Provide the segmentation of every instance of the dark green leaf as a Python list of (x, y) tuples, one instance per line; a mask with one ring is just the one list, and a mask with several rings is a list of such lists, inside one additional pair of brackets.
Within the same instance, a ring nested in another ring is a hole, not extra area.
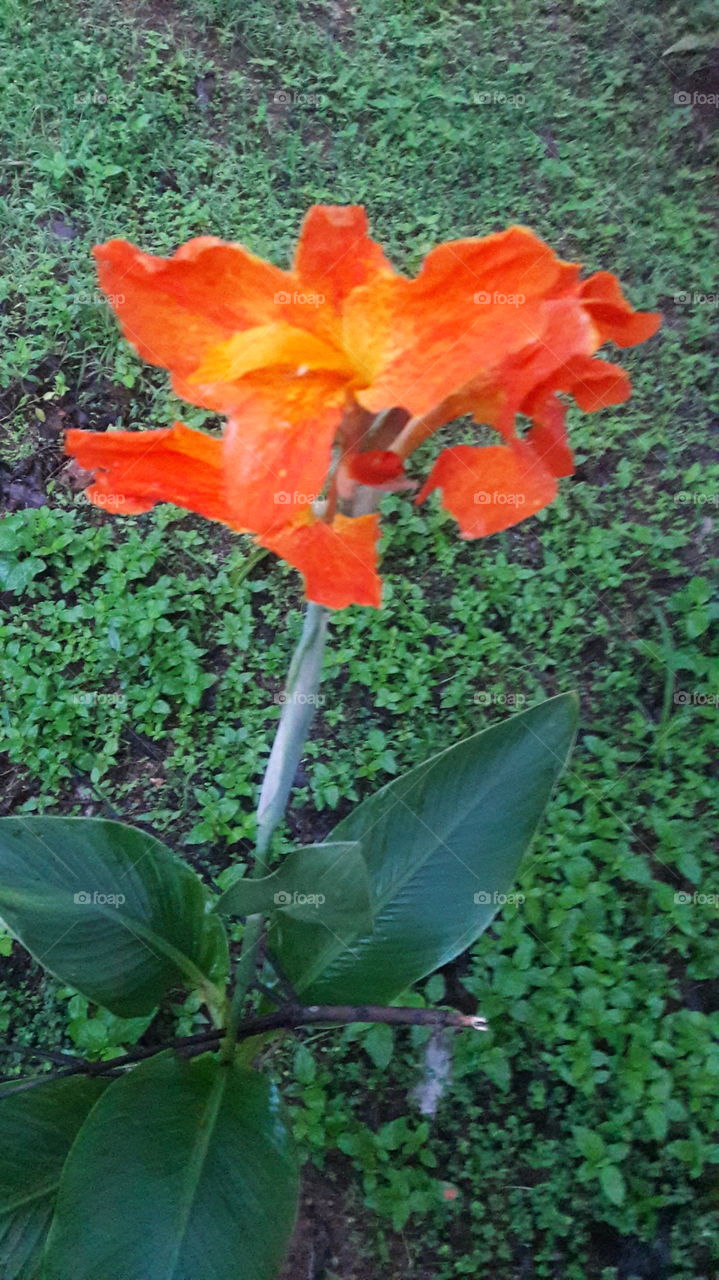
[(273, 924), (269, 945), (288, 977), (309, 1003), (385, 1003), (469, 946), (489, 924), (510, 888), (523, 855), (531, 841), (554, 784), (567, 759), (576, 727), (577, 704), (575, 695), (559, 696), (455, 745), (398, 778), (364, 802), (332, 831), (332, 841), (359, 841), (369, 869), (374, 932), (359, 932), (349, 946), (318, 925), (301, 925), (278, 915)]
[(23, 593), (32, 580), (45, 568), (45, 562), (37, 557), (28, 557), (18, 560), (2, 556), (0, 560), (0, 591)]
[(394, 1035), (393, 1030), (389, 1025), (381, 1024), (376, 1024), (367, 1032), (362, 1041), (363, 1047), (376, 1067), (383, 1070), (388, 1066), (392, 1058), (394, 1050)]
[(586, 1160), (590, 1162), (597, 1162), (605, 1156), (606, 1150), (604, 1141), (600, 1134), (589, 1128), (578, 1125), (574, 1130), (574, 1135), (578, 1148)]
[(669, 1124), (669, 1118), (665, 1107), (660, 1104), (654, 1104), (647, 1107), (645, 1114), (647, 1124), (654, 1138), (658, 1142), (663, 1142), (667, 1135)]
[(210, 1054), (187, 1062), (164, 1052), (113, 1083), (83, 1128), (66, 1164), (48, 1244), (43, 1280), (241, 1280), (274, 1280), (293, 1227), (298, 1189), (297, 1164), (278, 1096), (269, 1081), (252, 1070), (223, 1064)]
[(228, 965), (227, 939), (219, 917), (208, 913), (205, 891), (197, 875), (153, 837), (123, 824), (97, 819), (42, 817), (0, 818), (0, 917), (42, 965), (89, 998), (123, 1017), (149, 1013), (169, 988), (180, 985), (206, 988), (225, 979)]
[(622, 1171), (615, 1165), (605, 1165), (600, 1168), (599, 1175), (600, 1184), (604, 1193), (611, 1202), (616, 1205), (621, 1205), (624, 1201), (626, 1194), (626, 1186)]
[(109, 1082), (78, 1077), (55, 1081), (0, 1099), (0, 1274), (3, 1280), (36, 1280), (42, 1251), (52, 1214), (62, 1169), (71, 1146), (88, 1113)]
[(334, 931), (341, 937), (354, 936), (359, 923), (362, 930), (371, 928), (368, 870), (360, 846), (354, 842), (346, 842), (305, 846), (289, 853), (277, 870), (267, 877), (255, 880), (244, 878), (236, 880), (217, 902), (216, 910), (227, 915), (273, 914), (280, 911), (296, 920), (322, 925)]

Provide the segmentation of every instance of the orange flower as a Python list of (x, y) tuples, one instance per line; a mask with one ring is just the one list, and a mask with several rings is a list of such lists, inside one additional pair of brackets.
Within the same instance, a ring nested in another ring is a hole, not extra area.
[[(67, 433), (67, 451), (96, 476), (88, 492), (92, 501), (135, 513), (166, 500), (251, 534), (304, 573), (308, 598), (333, 608), (380, 602), (374, 507), (381, 491), (415, 488), (403, 465), (415, 448), (447, 421), (466, 414), (498, 431), (501, 442), (490, 446), (460, 445), (442, 451), (415, 501), (437, 488), (465, 538), (486, 536), (518, 522), (553, 501), (558, 479), (573, 470), (559, 393), (570, 394), (586, 412), (623, 401), (631, 392), (625, 371), (594, 356), (608, 339), (623, 348), (644, 341), (658, 329), (660, 316), (632, 310), (613, 275), (602, 271), (581, 281), (579, 265), (563, 261), (526, 227), (443, 244), (428, 254), (416, 279), (398, 274), (368, 234), (366, 215), (361, 207), (315, 206), (307, 214), (291, 270), (280, 270), (236, 245), (205, 236), (187, 243), (171, 258), (153, 257), (118, 239), (95, 249), (101, 283), (117, 313), (125, 335), (144, 359), (169, 370), (177, 395), (228, 418), (222, 440), (181, 425), (152, 432)], [(531, 423), (523, 437), (516, 427), (520, 414)]]

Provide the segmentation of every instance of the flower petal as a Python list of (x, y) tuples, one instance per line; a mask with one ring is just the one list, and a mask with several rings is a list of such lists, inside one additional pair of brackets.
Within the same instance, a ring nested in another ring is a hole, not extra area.
[(365, 284), (380, 272), (394, 272), (380, 246), (369, 237), (367, 214), (362, 206), (343, 206), (315, 205), (308, 212), (303, 223), (294, 262), (294, 270), (301, 284), (322, 296), (337, 308), (352, 289)]
[(381, 603), (381, 581), (377, 572), (377, 542), (379, 534), (379, 518), (377, 513), (354, 518), (336, 515), (331, 525), (308, 517), (258, 541), (298, 569), (304, 575), (306, 595), (309, 600), (334, 610), (355, 604), (379, 607)]
[(585, 412), (593, 412), (612, 405), (625, 402), (631, 396), (631, 383), (628, 375), (624, 369), (604, 360), (579, 355), (570, 358), (523, 400), (520, 407), (521, 412), (536, 421), (540, 420), (543, 410), (553, 393), (560, 391), (573, 396), (578, 406)]
[(413, 281), (381, 279), (352, 294), (345, 310), (345, 345), (357, 364), (371, 376), (371, 384), (357, 395), (364, 407), (376, 411), (398, 403), (417, 415), (425, 414), (472, 379), (487, 375), (512, 353), (540, 339), (547, 323), (542, 304), (566, 290), (577, 277), (577, 266), (563, 263), (545, 243), (524, 227), (514, 227), (489, 237), (445, 243), (428, 254), (419, 275)]
[(341, 418), (345, 400), (345, 391), (341, 381), (324, 374), (309, 374), (302, 379), (267, 374), (244, 380), (243, 396), (228, 422), (223, 447), (227, 495), (236, 519), (257, 534), (265, 535), (289, 522), (294, 514), (310, 506), (323, 492), (328, 474), (334, 437)]
[(235, 382), (249, 373), (262, 369), (287, 366), (297, 373), (312, 370), (325, 370), (343, 373), (351, 378), (352, 370), (345, 354), (306, 330), (297, 328), (285, 323), (275, 323), (238, 332), (229, 339), (209, 349), (200, 365), (187, 380), (192, 384)]
[(467, 402), (476, 419), (498, 429), (508, 443), (517, 439), (516, 416), (520, 413), (532, 419), (536, 425), (528, 434), (527, 441), (543, 450), (550, 448), (550, 429), (553, 460), (550, 469), (557, 475), (570, 474), (572, 467), (564, 429), (565, 411), (556, 398), (556, 391), (571, 394), (583, 411), (591, 411), (625, 401), (631, 393), (631, 385), (625, 369), (589, 355), (596, 348), (597, 334), (589, 315), (572, 297), (546, 303), (546, 327), (541, 339), (509, 358), (497, 372), (494, 398), (482, 384), (468, 389)]
[(442, 489), (442, 504), (459, 522), (462, 538), (476, 538), (496, 533), (514, 525), (546, 506), (555, 498), (557, 491), (556, 479), (538, 459), (533, 449), (526, 444), (478, 447), (463, 445), (443, 450), (415, 501), (422, 502), (433, 489)]
[[(342, 342), (367, 383), (355, 393), (364, 407), (376, 413), (389, 404), (401, 404), (416, 417), (438, 423), (481, 402), (493, 406), (490, 418), (477, 416), (500, 429), (507, 439), (516, 438), (514, 421), (523, 401), (541, 387), (543, 400), (562, 381), (557, 372), (576, 356), (590, 357), (605, 340), (624, 347), (644, 340), (657, 330), (661, 316), (633, 311), (612, 273), (600, 272), (581, 282), (578, 265), (561, 261), (546, 244), (524, 227), (512, 227), (508, 231), (476, 240), (449, 242), (429, 253), (416, 280), (379, 278), (354, 292), (346, 302)], [(602, 374), (608, 403), (615, 403), (628, 382), (619, 370), (613, 393), (606, 390), (608, 374)], [(593, 384), (600, 376), (585, 363), (584, 372)], [(573, 379), (581, 406), (583, 376)], [(446, 402), (448, 414), (438, 411)]]
[(497, 378), (505, 391), (504, 411), (495, 425), (501, 430), (514, 434), (514, 420), (518, 411), (525, 412), (525, 407), (537, 387), (555, 390), (559, 388), (557, 381), (569, 361), (577, 356), (586, 357), (596, 349), (597, 343), (596, 333), (590, 319), (574, 298), (567, 297), (545, 303), (544, 312), (545, 325), (539, 340), (528, 345), (503, 365)]
[(583, 306), (590, 316), (599, 333), (599, 345), (611, 340), (620, 348), (632, 347), (650, 338), (660, 328), (662, 317), (660, 313), (636, 312), (624, 297), (617, 277), (610, 272), (600, 271), (589, 277), (581, 283), (580, 294)]
[(158, 502), (168, 502), (239, 529), (224, 494), (221, 441), (178, 422), (172, 428), (139, 432), (122, 431), (94, 432), (73, 429), (66, 433), (65, 448), (85, 470), (95, 473), (94, 483), (87, 489), (87, 496), (96, 505), (126, 514), (133, 514), (148, 511)]
[(555, 477), (560, 478), (572, 475), (574, 468), (574, 460), (569, 444), (565, 425), (567, 406), (560, 401), (556, 395), (550, 394), (543, 405), (537, 407), (533, 415), (533, 424), (525, 438), (526, 444), (532, 447), (538, 459)]
[(172, 258), (147, 255), (125, 240), (112, 240), (95, 248), (100, 284), (117, 314), (126, 337), (145, 360), (184, 376), (197, 367), (206, 349), (228, 339), (235, 331), (265, 324), (284, 317), (275, 296), (287, 297), (294, 288), (294, 277), (253, 255), (238, 244), (226, 244), (212, 237), (199, 237), (185, 244)]

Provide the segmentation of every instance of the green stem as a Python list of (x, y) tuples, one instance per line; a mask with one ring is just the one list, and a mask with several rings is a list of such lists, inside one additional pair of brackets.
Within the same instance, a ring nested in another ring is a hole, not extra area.
[[(329, 614), (326, 608), (310, 602), (307, 606), (302, 633), (289, 668), (282, 713), (263, 779), (257, 811), (257, 834), (254, 864), (249, 878), (256, 879), (267, 874), (266, 859), (274, 832), (282, 819), (318, 701), (317, 692), (320, 683)], [(227, 1034), (223, 1042), (222, 1059), (229, 1062), (233, 1055), (244, 1003), (255, 973), (264, 927), (263, 915), (248, 916), (244, 930), (241, 953), (237, 966)]]
[(230, 1007), (227, 1034), (223, 1041), (221, 1056), (222, 1061), (229, 1062), (234, 1056), (238, 1026), (241, 1021), (243, 1006), (255, 972), (259, 950), (262, 939), (264, 920), (260, 913), (247, 918), (243, 935), (241, 951), (235, 973), (235, 986)]
[(257, 812), (257, 842), (256, 855), (260, 863), (264, 863), (274, 831), (282, 819), (295, 775), (301, 758), (309, 729), (316, 710), (329, 614), (328, 609), (310, 602), (307, 606), (302, 634), (290, 664), (280, 721), (264, 776)]

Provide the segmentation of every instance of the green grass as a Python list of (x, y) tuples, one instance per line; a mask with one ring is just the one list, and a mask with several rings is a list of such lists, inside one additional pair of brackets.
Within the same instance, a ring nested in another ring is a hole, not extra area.
[[(579, 747), (517, 886), (526, 901), (506, 908), (474, 950), (462, 983), (491, 1021), (490, 1036), (455, 1038), (454, 1083), (429, 1125), (406, 1102), (418, 1074), (424, 1033), (314, 1034), (283, 1062), (304, 1149), (370, 1216), (357, 1215), (357, 1246), (374, 1274), (437, 1280), (487, 1274), (498, 1280), (710, 1280), (717, 1270), (719, 1023), (716, 896), (719, 892), (708, 770), (716, 734), (719, 675), (710, 637), (718, 612), (712, 544), (719, 476), (710, 445), (713, 307), (695, 299), (712, 292), (710, 143), (700, 122), (673, 97), (702, 66), (702, 54), (663, 60), (664, 48), (710, 21), (710, 6), (657, 5), (633, 11), (597, 0), (551, 3), (232, 3), (222, 0), (136, 6), (4, 0), (2, 54), (0, 363), (2, 456), (9, 469), (30, 467), (58, 425), (215, 425), (211, 416), (180, 404), (126, 346), (96, 289), (88, 250), (97, 241), (119, 233), (158, 253), (206, 231), (238, 240), (283, 264), (305, 208), (315, 200), (366, 203), (376, 232), (401, 267), (412, 270), (435, 241), (526, 221), (565, 255), (619, 272), (635, 305), (663, 308), (666, 325), (650, 344), (623, 357), (636, 387), (631, 404), (571, 422), (579, 469), (554, 506), (508, 535), (466, 545), (433, 503), (419, 514), (395, 496), (385, 500), (386, 607), (379, 614), (354, 608), (335, 617), (324, 695), (285, 838), (323, 836), (346, 806), (434, 750), (549, 694), (576, 686), (583, 702)], [(47, 507), (13, 514), (0, 525), (0, 573), (7, 590), (0, 642), (5, 690), (1, 718), (8, 801), (12, 810), (110, 814), (149, 825), (210, 875), (250, 852), (254, 799), (301, 613), (297, 575), (270, 557), (251, 563), (248, 542), (168, 508), (131, 520), (102, 515), (74, 496), (55, 457)], [(9, 1038), (104, 1053), (133, 1035), (39, 978), (14, 948), (0, 1011)], [(167, 1012), (192, 1031), (195, 1008)], [(420, 998), (443, 998), (435, 978)]]

